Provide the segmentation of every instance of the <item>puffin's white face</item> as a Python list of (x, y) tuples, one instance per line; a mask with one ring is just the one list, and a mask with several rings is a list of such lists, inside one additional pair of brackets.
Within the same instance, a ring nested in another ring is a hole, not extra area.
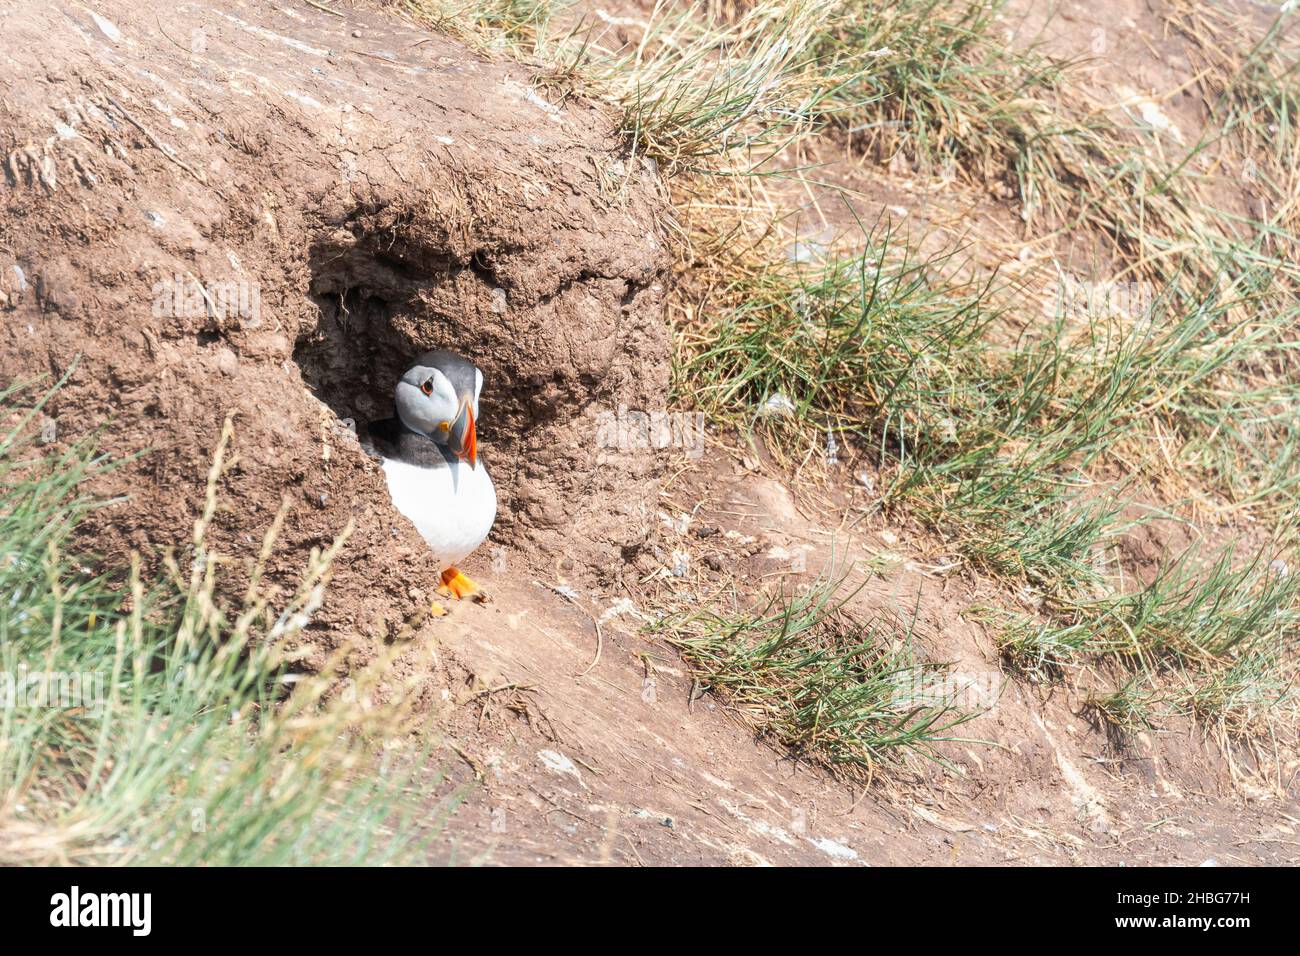
[(446, 446), (473, 467), (476, 460), (475, 420), (477, 416), (478, 393), (482, 383), (482, 372), (477, 372), (474, 395), (458, 395), (451, 382), (439, 369), (417, 365), (407, 371), (396, 386), (395, 403), (399, 417), (406, 427), (430, 438), (438, 444)]
[(397, 411), (404, 424), (409, 428), (432, 438), (440, 443), (445, 443), (451, 423), (459, 412), (459, 400), (451, 384), (442, 372), (436, 369), (416, 366), (407, 371), (397, 386), (395, 395)]

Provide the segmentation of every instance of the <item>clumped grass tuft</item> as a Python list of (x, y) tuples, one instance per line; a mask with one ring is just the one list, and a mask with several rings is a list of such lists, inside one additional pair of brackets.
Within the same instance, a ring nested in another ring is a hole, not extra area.
[(1182, 685), (1172, 693), (1173, 700), (1180, 709), (1202, 723), (1220, 728), (1230, 735), (1241, 737), (1270, 730), (1282, 723), (1293, 723), (1296, 709), (1295, 639), (1254, 641), (1234, 654), (1225, 665), (1196, 675), (1185, 675)]
[(1192, 549), (1162, 566), (1149, 584), (1131, 592), (1088, 599), (1059, 598), (1052, 601), (1045, 620), (1010, 614), (1002, 616), (999, 641), (1006, 661), (1018, 672), (1037, 681), (1057, 680), (1066, 670), (1104, 660), (1121, 662), (1131, 669), (1134, 677), (1120, 690), (1089, 699), (1096, 709), (1117, 723), (1132, 724), (1136, 713), (1148, 713), (1151, 695), (1138, 692), (1140, 684), (1153, 684), (1160, 676), (1172, 676), (1175, 687), (1161, 698), (1175, 710), (1238, 732), (1256, 728), (1264, 719), (1288, 712), (1294, 702), (1292, 679), (1286, 676), (1287, 663), (1300, 645), (1300, 581), (1281, 559), (1268, 560), (1263, 551), (1241, 564), (1234, 548), (1227, 548), (1205, 564)]
[(707, 317), (698, 327), (684, 330), (685, 363), (678, 373), (678, 386), (719, 418), (762, 414), (765, 401), (779, 392), (793, 402), (793, 416), (770, 416), (776, 428), (786, 423), (855, 432), (879, 423), (879, 444), (907, 456), (917, 447), (944, 441), (951, 431), (953, 414), (982, 403), (978, 369), (967, 366), (996, 313), (985, 301), (983, 288), (964, 290), (940, 287), (933, 278), (943, 259), (920, 260), (888, 234), (861, 256), (837, 258), (810, 270), (791, 264), (761, 264), (726, 287), (715, 288), (696, 312)]
[(1017, 52), (992, 32), (1004, 2), (931, 0), (887, 0), (883, 3), (846, 0), (830, 5), (820, 28), (817, 50), (823, 58), (866, 58), (871, 66), (839, 90), (841, 108), (836, 118), (857, 147), (882, 162), (900, 154), (929, 174), (954, 176), (960, 170), (981, 181), (1005, 179), (1032, 203), (1037, 189), (1034, 178), (1046, 160), (1040, 153), (1051, 147), (1052, 138), (1064, 132), (1059, 115), (1044, 97), (1054, 91), (1066, 66), (1028, 52)]
[(977, 615), (996, 631), (998, 644), (1004, 660), (1013, 674), (1036, 683), (1046, 683), (1061, 679), (1069, 668), (1078, 664), (1088, 643), (1089, 631), (1086, 626), (1041, 621), (1022, 614), (997, 608), (980, 607)]
[(405, 7), (425, 23), (504, 50), (536, 67), (535, 83), (610, 103), (620, 114), (618, 129), (635, 156), (653, 160), (665, 174), (751, 172), (778, 149), (806, 134), (853, 99), (844, 89), (857, 84), (861, 66), (857, 58), (818, 54), (813, 49), (825, 11), (810, 0), (759, 0), (731, 19), (686, 3), (658, 2), (631, 45), (610, 48), (599, 21), (562, 16), (568, 4), (541, 0), (406, 0)]
[(1111, 691), (1089, 690), (1080, 714), (1090, 719), (1105, 733), (1114, 749), (1125, 749), (1133, 734), (1142, 731), (1148, 731), (1156, 728), (1152, 711), (1154, 692), (1149, 688), (1145, 675), (1134, 675), (1121, 686)]
[(524, 59), (537, 55), (546, 49), (554, 24), (572, 4), (572, 0), (399, 0), (399, 5), (415, 18), (462, 40), (495, 50), (505, 51), (517, 58)]
[(854, 58), (813, 58), (811, 48), (824, 13), (818, 5), (802, 0), (766, 0), (754, 4), (733, 24), (705, 18), (689, 5), (671, 11), (660, 4), (634, 52), (591, 58), (583, 74), (588, 87), (621, 106), (621, 130), (636, 153), (656, 160), (667, 173), (728, 171), (753, 168), (774, 151), (812, 130), (824, 115), (837, 109), (836, 98), (860, 73)]
[[(230, 431), (222, 436), (189, 553), (171, 562), (164, 581), (147, 581), (138, 561), (111, 580), (84, 570), (65, 547), (79, 520), (97, 504), (78, 492), (80, 483), (108, 465), (83, 446), (46, 454), (24, 437), (30, 415), (0, 440), (0, 593), (0, 661), (5, 699), (0, 710), (0, 864), (185, 864), (230, 865), (374, 864), (410, 859), (428, 837), (409, 787), (421, 780), (422, 756), (380, 746), (401, 741), (412, 725), (402, 705), (361, 706), (379, 681), (379, 667), (351, 675), (351, 685), (339, 685), (339, 659), (318, 674), (294, 674), (292, 646), (319, 607), (342, 539), (312, 555), (295, 592), (274, 601), (261, 578), (284, 513), (270, 526), (241, 607), (225, 608), (217, 590), (224, 559), (205, 544)], [(22, 395), (12, 388), (0, 395), (7, 408)]]
[[(1273, 187), (1271, 210), (1244, 215), (1219, 201), (1215, 174), (1231, 152), (1254, 183), (1296, 183), (1295, 114), (1298, 92), (1295, 58), (1279, 52), (1285, 13), (1245, 58), (1226, 58), (1220, 46), (1200, 38), (1216, 66), (1201, 72), (1213, 110), (1204, 135), (1189, 142), (1150, 125), (1139, 101), (1091, 102), (1068, 84), (1074, 63), (1054, 61), (1030, 43), (1007, 42), (1001, 34), (1003, 3), (890, 0), (883, 4), (847, 0), (830, 6), (814, 50), (837, 57), (869, 56), (874, 65), (837, 89), (852, 101), (838, 102), (833, 117), (863, 152), (885, 161), (899, 154), (924, 173), (984, 184), (1001, 181), (1017, 200), (1022, 220), (1039, 235), (1058, 236), (1082, 230), (1103, 241), (1121, 274), (1159, 283), (1183, 282), (1185, 292), (1213, 278), (1227, 259), (1233, 270), (1264, 267), (1283, 270), (1291, 282), (1300, 281), (1291, 194)], [(1279, 149), (1255, 149), (1264, 140), (1285, 144)]]
[(719, 694), (731, 710), (761, 736), (779, 743), (845, 777), (869, 780), (879, 767), (914, 754), (939, 761), (933, 744), (952, 739), (947, 733), (977, 714), (961, 710), (943, 690), (946, 666), (924, 662), (916, 656), (911, 626), (883, 616), (863, 623), (849, 615), (834, 582), (822, 580), (803, 594), (771, 601), (761, 612), (724, 617), (705, 611), (674, 623), (670, 639), (693, 667), (698, 684)]
[[(713, 286), (689, 312), (702, 318), (679, 331), (678, 391), (714, 417), (763, 433), (774, 447), (817, 448), (827, 432), (852, 441), (883, 470), (882, 505), (906, 508), (952, 538), (971, 560), (1004, 577), (1023, 578), (1050, 589), (1092, 587), (1105, 575), (1101, 555), (1123, 526), (1124, 482), (1096, 480), (1098, 467), (1122, 462), (1125, 474), (1163, 449), (1152, 470), (1165, 470), (1177, 460), (1210, 487), (1263, 514), (1292, 497), (1298, 480), (1297, 382), (1280, 371), (1298, 345), (1296, 306), (1278, 310), (1269, 274), (1246, 273), (1190, 298), (1167, 286), (1139, 317), (1078, 316), (1063, 312), (1016, 333), (1007, 314), (1014, 291), (992, 281), (958, 284), (951, 255), (923, 258), (887, 232), (865, 235), (866, 252), (817, 264), (755, 264), (725, 286)], [(772, 414), (774, 396), (781, 397), (782, 414)]]
[(1066, 628), (1085, 628), (1087, 636), (1080, 646), (1084, 652), (1121, 654), (1151, 668), (1170, 661), (1186, 664), (1212, 663), (1259, 642), (1291, 641), (1300, 636), (1300, 578), (1277, 573), (1262, 554), (1236, 567), (1236, 549), (1228, 548), (1203, 567), (1193, 548), (1159, 569), (1151, 583), (1131, 593), (1088, 600), (1057, 599), (1053, 616), (1067, 622)]

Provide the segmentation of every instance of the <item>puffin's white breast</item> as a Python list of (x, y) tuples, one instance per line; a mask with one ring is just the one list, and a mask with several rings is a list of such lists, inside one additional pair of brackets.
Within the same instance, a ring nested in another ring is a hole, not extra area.
[(492, 526), (496, 512), (495, 488), (483, 464), (473, 468), (458, 461), (446, 467), (424, 468), (395, 459), (384, 458), (383, 467), (392, 500), (397, 509), (413, 523), (432, 551), (442, 569), (456, 565), (485, 540)]

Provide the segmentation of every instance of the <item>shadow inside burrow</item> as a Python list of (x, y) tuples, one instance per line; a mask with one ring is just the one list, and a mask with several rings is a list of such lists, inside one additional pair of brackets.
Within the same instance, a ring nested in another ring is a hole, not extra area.
[[(418, 356), (433, 349), (448, 349), (463, 355), (483, 370), (485, 383), (497, 377), (495, 367), (474, 349), (474, 331), (456, 318), (429, 307), (427, 292), (445, 283), (459, 267), (449, 260), (434, 261), (427, 273), (415, 270), (400, 260), (390, 261), (354, 246), (344, 248), (324, 245), (315, 248), (309, 261), (311, 275), (309, 297), (318, 309), (316, 323), (307, 325), (294, 345), (293, 357), (307, 386), (340, 420), (361, 431), (369, 423), (395, 415), (393, 395), (398, 381)], [(485, 386), (480, 402), (480, 436), (488, 445), (509, 439), (499, 428), (493, 392)]]

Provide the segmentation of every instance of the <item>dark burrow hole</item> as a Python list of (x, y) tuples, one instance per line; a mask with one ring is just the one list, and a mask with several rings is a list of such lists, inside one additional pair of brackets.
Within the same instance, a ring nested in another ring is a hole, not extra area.
[(293, 357), (307, 386), (341, 421), (352, 420), (359, 432), (368, 423), (394, 415), (393, 389), (414, 358), (431, 349), (444, 348), (459, 352), (480, 367), (486, 381), (480, 398), (479, 441), (499, 494), (498, 532), (511, 523), (512, 480), (536, 423), (553, 413), (553, 409), (536, 401), (536, 383), (521, 380), (509, 338), (501, 330), (476, 327), (482, 309), (467, 301), (480, 292), (489, 300), (492, 286), (483, 276), (481, 263), (458, 264), (443, 260), (417, 268), (404, 256), (400, 260), (359, 247), (317, 246), (310, 262), (312, 276), (309, 296), (319, 309), (318, 318), (295, 342)]
[(295, 343), (294, 358), (309, 388), (341, 419), (353, 419), (358, 425), (393, 415), (392, 394), (397, 381), (420, 348), (392, 329), (390, 303), (359, 290), (346, 290), (341, 293), (322, 293), (311, 296), (321, 310), (316, 328)]
[(431, 349), (450, 349), (470, 359), (485, 375), (478, 418), (480, 454), (496, 485), (498, 502), (496, 541), (510, 541), (522, 533), (545, 535), (571, 527), (574, 513), (591, 511), (594, 523), (603, 528), (612, 512), (590, 499), (596, 484), (604, 496), (621, 481), (628, 467), (618, 461), (596, 481), (595, 436), (586, 433), (592, 407), (614, 407), (614, 391), (625, 379), (581, 363), (583, 345), (591, 352), (591, 332), (567, 328), (565, 321), (586, 321), (595, 299), (578, 297), (560, 313), (535, 300), (517, 303), (491, 256), (480, 252), (457, 260), (438, 249), (397, 253), (391, 243), (363, 236), (323, 241), (311, 248), (309, 296), (318, 309), (316, 321), (305, 324), (292, 353), (306, 386), (342, 421), (352, 419), (359, 433), (368, 423), (393, 416), (393, 389), (414, 358)]
[[(501, 373), (491, 356), (474, 347), (474, 329), (431, 307), (428, 298), (447, 299), (446, 290), (462, 267), (446, 259), (416, 266), (409, 257), (355, 246), (319, 245), (312, 250), (310, 297), (319, 309), (318, 321), (296, 340), (293, 355), (307, 385), (341, 419), (352, 419), (358, 426), (393, 415), (393, 390), (412, 360), (425, 351), (441, 347), (462, 353), (482, 369), (486, 383), (498, 380)], [(510, 432), (500, 426), (509, 409), (496, 402), (501, 391), (485, 386), (480, 402), (480, 435), (485, 442), (509, 444)]]
[(310, 297), (319, 309), (319, 320), (296, 340), (293, 356), (309, 388), (341, 419), (353, 419), (358, 425), (393, 415), (393, 388), (413, 359), (427, 350), (442, 348), (459, 352), (480, 367), (486, 381), (480, 399), (479, 436), (500, 461), (520, 450), (537, 428), (579, 408), (596, 387), (590, 376), (557, 369), (540, 375), (531, 356), (489, 304), (501, 294), (489, 257), (479, 252), (462, 264), (442, 256), (415, 266), (411, 258), (356, 245), (321, 244), (312, 251)]
[[(315, 328), (295, 342), (294, 358), (308, 387), (343, 422), (350, 420), (360, 434), (367, 423), (394, 416), (393, 390), (414, 357), (436, 347), (456, 349), (483, 367), (485, 383), (495, 375), (482, 359), (454, 341), (450, 335), (444, 339), (432, 332), (426, 341), (414, 341), (393, 325), (400, 313), (391, 303), (362, 289), (345, 289), (339, 292), (313, 290), (312, 298), (320, 309)], [(496, 533), (498, 541), (508, 534), (511, 510), (500, 506), (509, 501), (515, 442), (510, 440), (508, 430), (501, 430), (493, 390), (486, 386), (480, 400), (480, 440), (498, 492), (499, 509)]]

